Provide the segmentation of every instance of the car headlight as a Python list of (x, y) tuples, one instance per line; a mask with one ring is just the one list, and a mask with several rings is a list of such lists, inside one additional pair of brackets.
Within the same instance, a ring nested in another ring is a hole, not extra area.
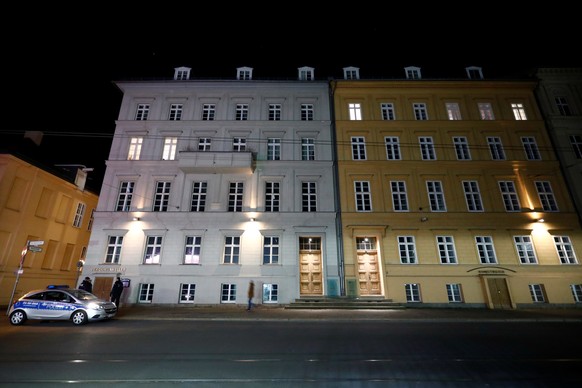
[(95, 303), (89, 303), (87, 307), (90, 309), (97, 310), (102, 310), (103, 308), (103, 306), (99, 304)]

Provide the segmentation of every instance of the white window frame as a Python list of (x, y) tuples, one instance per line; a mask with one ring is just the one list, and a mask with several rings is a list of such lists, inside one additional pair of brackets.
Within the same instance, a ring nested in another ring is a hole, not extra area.
[(276, 265), (280, 264), (281, 247), (280, 242), (280, 237), (271, 235), (269, 236), (263, 236), (262, 265)]
[(476, 247), (479, 259), (481, 264), (497, 264), (497, 261), (494, 244), (493, 243), (493, 238), (490, 236), (475, 236)]
[(396, 212), (408, 212), (409, 208), (407, 196), (406, 181), (390, 181), (391, 187), (393, 210)]
[(313, 181), (303, 181), (301, 185), (302, 190), (301, 194), (302, 196), (302, 212), (317, 212), (317, 183)]
[(154, 198), (152, 206), (152, 212), (166, 212), (168, 209), (171, 190), (172, 181), (155, 181), (155, 189)]
[(301, 121), (313, 121), (314, 119), (314, 104), (301, 104), (300, 108), (301, 112), (300, 117), (301, 117)]
[(437, 160), (436, 154), (434, 146), (434, 142), (432, 136), (421, 136), (417, 139), (419, 139), (419, 143), (421, 155), (421, 160)]
[(443, 188), (442, 181), (426, 181), (427, 193), (431, 212), (445, 212), (447, 211), (445, 198)]
[(186, 265), (200, 265), (202, 237), (193, 235), (191, 236), (185, 236), (183, 264)]
[(281, 139), (279, 138), (268, 138), (267, 141), (267, 160), (274, 161), (281, 160)]
[(577, 303), (582, 303), (582, 284), (571, 284), (570, 287), (574, 301)]
[(164, 141), (164, 145), (162, 159), (165, 160), (175, 160), (176, 156), (177, 149), (178, 139), (177, 137), (165, 137)]
[(205, 121), (214, 121), (215, 119), (216, 109), (216, 105), (214, 104), (203, 104), (202, 115), (202, 120)]
[(449, 284), (446, 284), (447, 295), (449, 303), (463, 303), (464, 301), (461, 284), (457, 283), (453, 283)]
[(479, 184), (478, 181), (470, 180), (472, 181), (462, 181), (463, 190), (466, 202), (467, 208), (469, 212), (483, 212), (484, 210), (483, 204), (479, 188)]
[(177, 104), (171, 104), (170, 106), (168, 119), (170, 120), (168, 121), (180, 121), (182, 117), (183, 109), (183, 104), (179, 104), (175, 103)]
[(141, 149), (143, 142), (143, 137), (131, 137), (129, 146), (128, 155), (128, 160), (138, 160), (140, 159)]
[(181, 283), (180, 286), (180, 294), (179, 303), (182, 304), (193, 304), (195, 299), (196, 288), (196, 284), (192, 283)]
[(571, 116), (572, 114), (571, 110), (568, 103), (567, 98), (563, 96), (555, 96), (554, 99), (558, 113), (562, 116)]
[(413, 109), (415, 120), (421, 121), (425, 121), (428, 120), (428, 116), (427, 105), (426, 103), (413, 103)]
[(416, 264), (418, 263), (417, 259), (415, 241), (415, 236), (397, 236), (399, 252), (400, 264)]
[(280, 121), (282, 116), (282, 104), (269, 104), (268, 113), (268, 120), (271, 121)]
[(538, 262), (533, 243), (531, 236), (525, 235), (520, 236), (513, 236), (514, 244), (521, 265), (522, 264), (538, 264)]
[(198, 141), (198, 151), (204, 151), (202, 152), (210, 151), (211, 149), (212, 138), (199, 138)]
[(148, 104), (138, 104), (137, 106), (135, 120), (138, 121), (144, 121), (148, 119), (150, 109), (150, 105)]
[(354, 181), (354, 188), (356, 211), (359, 212), (372, 212), (372, 203), (370, 181)]
[(117, 198), (116, 211), (120, 211), (127, 212), (131, 210), (131, 207), (135, 185), (135, 181), (121, 181), (119, 185), (118, 195)]
[(302, 156), (302, 160), (315, 160), (315, 139), (313, 138), (302, 138), (301, 141)]
[(498, 181), (498, 185), (500, 190), (505, 209), (508, 212), (521, 212), (521, 206), (518, 194), (517, 194), (515, 182), (511, 181)]
[(222, 283), (221, 286), (221, 304), (232, 304), (236, 303), (236, 293), (237, 289), (236, 284), (232, 283)]
[(559, 210), (552, 188), (550, 181), (535, 181), (534, 183), (537, 191), (539, 200), (542, 205), (543, 210), (547, 212), (558, 212)]
[(422, 302), (422, 300), (420, 292), (420, 285), (417, 283), (408, 283), (406, 284), (405, 285), (405, 289), (406, 299), (407, 303), (418, 303)]
[(455, 149), (457, 160), (471, 160), (471, 155), (468, 142), (467, 137), (463, 136), (454, 136), (453, 138), (453, 142)]
[(161, 254), (163, 242), (163, 236), (155, 235), (146, 235), (146, 241), (144, 253), (143, 260), (142, 264), (147, 265), (156, 265), (161, 263)]
[(493, 113), (492, 105), (489, 103), (478, 103), (478, 108), (480, 115), (481, 120), (495, 120), (495, 117)]
[(80, 228), (82, 225), (83, 220), (86, 208), (86, 204), (81, 202), (80, 201), (77, 205), (74, 217), (72, 224), (73, 227)]
[(546, 296), (545, 288), (543, 284), (529, 284), (528, 286), (530, 291), (531, 299), (532, 297), (532, 302), (537, 303), (546, 303)]
[(280, 212), (280, 182), (276, 181), (265, 181), (265, 212)]
[(352, 121), (358, 121), (362, 120), (362, 108), (360, 103), (348, 103), (349, 119)]
[(231, 265), (238, 265), (240, 262), (241, 236), (236, 236), (231, 235), (227, 236), (224, 236), (224, 243), (222, 259), (222, 264)]
[(521, 140), (526, 157), (527, 160), (542, 160), (542, 158), (535, 138), (530, 136), (521, 137)]
[(123, 243), (123, 236), (113, 235), (109, 235), (108, 239), (105, 257), (104, 264), (119, 264), (121, 256)]
[(355, 160), (366, 160), (366, 141), (365, 137), (359, 136), (352, 136), (351, 138), (352, 154), (352, 159)]
[(576, 159), (582, 159), (582, 135), (571, 135), (570, 134), (569, 139), (571, 145)]
[(246, 150), (246, 138), (240, 137), (234, 137), (233, 140), (233, 151), (236, 152), (245, 152)]
[(228, 212), (242, 212), (243, 208), (244, 184), (244, 182), (230, 182), (229, 186), (228, 207)]
[(155, 285), (154, 283), (140, 283), (139, 287), (138, 302), (138, 303), (142, 304), (151, 303), (153, 302), (154, 291)]
[(450, 102), (449, 103), (445, 103), (447, 114), (449, 120), (462, 120), (461, 114), (460, 107), (458, 103), (454, 103)]
[(279, 290), (278, 288), (278, 284), (268, 283), (264, 283), (262, 287), (262, 303), (269, 304), (274, 304), (278, 303), (278, 294)]
[(437, 247), (439, 254), (440, 264), (457, 264), (457, 257), (454, 240), (454, 236), (436, 236)]
[(387, 160), (401, 160), (401, 154), (400, 150), (399, 137), (395, 136), (385, 136), (384, 140), (385, 142), (386, 156)]
[(577, 258), (575, 253), (574, 248), (569, 236), (553, 236), (554, 244), (561, 264), (577, 264)]
[(193, 181), (192, 184), (191, 200), (190, 209), (191, 212), (204, 212), (205, 208), (207, 192), (208, 185), (206, 181)]
[(522, 103), (511, 103), (511, 108), (513, 112), (515, 119), (516, 120), (520, 121), (521, 120), (527, 120), (527, 117), (524, 106)]
[(392, 103), (382, 103), (380, 104), (381, 114), (382, 120), (388, 121), (392, 121), (395, 120), (395, 111), (394, 104)]
[(236, 105), (235, 116), (235, 120), (238, 121), (247, 121), (249, 117), (249, 105), (247, 104), (238, 104)]
[(506, 160), (506, 157), (502, 141), (500, 137), (492, 136), (488, 136), (487, 141), (489, 148), (490, 153), (492, 160)]

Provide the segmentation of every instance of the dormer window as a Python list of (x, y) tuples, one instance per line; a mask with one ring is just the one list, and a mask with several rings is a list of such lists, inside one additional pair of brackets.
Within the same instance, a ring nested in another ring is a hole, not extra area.
[(359, 68), (355, 67), (345, 67), (344, 69), (343, 67), (344, 75), (344, 79), (347, 80), (356, 80), (360, 78), (359, 73)]
[(187, 80), (190, 78), (190, 74), (191, 68), (185, 67), (177, 67), (179, 68), (175, 68), (174, 80)]
[(419, 67), (409, 66), (411, 67), (406, 67), (404, 68), (406, 77), (406, 79), (421, 79), (421, 72)]
[(314, 80), (314, 68), (310, 67), (300, 67), (302, 68), (298, 68), (298, 79), (302, 81), (310, 81)]
[(482, 67), (472, 66), (471, 66), (465, 68), (467, 75), (469, 79), (483, 79)]
[(239, 67), (241, 68), (237, 68), (237, 80), (252, 80), (252, 74), (253, 68), (247, 67)]

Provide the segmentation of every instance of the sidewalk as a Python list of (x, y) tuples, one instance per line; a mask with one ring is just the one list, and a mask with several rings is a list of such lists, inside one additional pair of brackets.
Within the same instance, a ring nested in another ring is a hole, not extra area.
[(275, 320), (280, 321), (303, 320), (318, 320), (341, 321), (366, 320), (431, 321), (445, 322), (450, 321), (527, 321), (582, 322), (582, 308), (574, 308), (562, 309), (556, 308), (538, 309), (502, 310), (476, 309), (472, 308), (409, 308), (389, 310), (333, 309), (287, 309), (283, 307), (275, 307), (257, 306), (251, 311), (246, 311), (245, 306), (185, 306), (133, 305), (126, 307), (122, 305), (115, 319), (134, 320), (234, 320)]

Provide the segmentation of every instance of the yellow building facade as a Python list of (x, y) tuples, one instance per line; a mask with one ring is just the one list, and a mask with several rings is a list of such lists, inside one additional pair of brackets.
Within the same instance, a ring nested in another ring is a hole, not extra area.
[(11, 154), (0, 154), (0, 306), (6, 306), (26, 292), (32, 289), (43, 288), (50, 284), (65, 284), (75, 288), (78, 284), (79, 264), (84, 258), (90, 238), (93, 212), (97, 205), (98, 195), (83, 189), (84, 184), (79, 182), (73, 183)]
[(560, 167), (534, 96), (535, 83), (531, 81), (473, 80), (356, 80), (331, 80), (335, 119), (346, 295), (355, 297), (388, 299), (397, 302), (436, 307), (482, 307), (507, 309), (549, 305), (571, 307), (582, 302), (582, 272), (579, 256), (582, 252), (582, 235), (576, 212), (560, 171)]

